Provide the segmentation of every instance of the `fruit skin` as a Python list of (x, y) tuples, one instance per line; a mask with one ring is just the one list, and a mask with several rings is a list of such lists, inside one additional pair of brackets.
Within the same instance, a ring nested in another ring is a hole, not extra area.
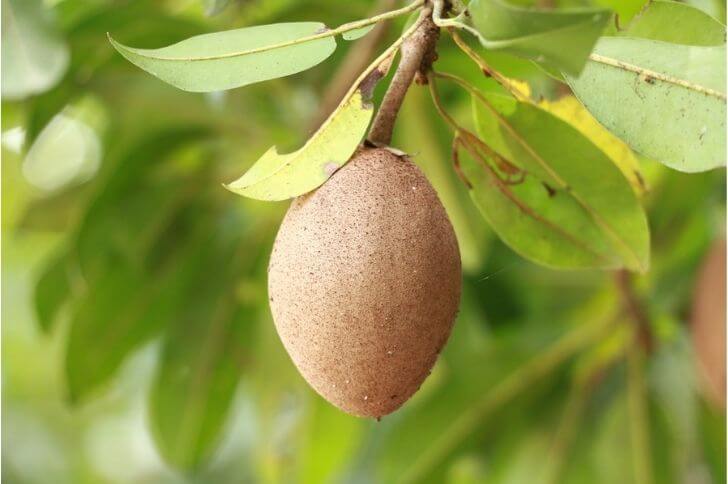
[(725, 408), (726, 404), (726, 240), (722, 238), (713, 244), (700, 267), (695, 284), (691, 319), (692, 335), (698, 371), (705, 396), (717, 408)]
[(409, 159), (382, 148), (362, 148), (320, 188), (293, 201), (278, 232), (269, 264), (269, 301), (278, 333), (291, 358), (309, 384), (328, 401), (350, 414), (378, 418), (397, 409), (416, 392), (429, 373), (449, 335), (458, 309), (461, 290), (461, 265), (457, 241), (449, 219), (433, 188), (421, 172)]

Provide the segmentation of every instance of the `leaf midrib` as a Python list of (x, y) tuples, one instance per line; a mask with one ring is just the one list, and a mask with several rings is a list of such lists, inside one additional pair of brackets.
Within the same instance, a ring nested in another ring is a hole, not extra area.
[(672, 84), (677, 86), (713, 97), (726, 102), (726, 94), (720, 92), (710, 88), (682, 79), (673, 76), (648, 69), (604, 55), (593, 53), (589, 55), (590, 60), (610, 67), (619, 69), (634, 73), (641, 76)]
[(380, 21), (395, 17), (412, 11), (420, 6), (424, 0), (415, 0), (414, 2), (400, 9), (388, 12), (369, 18), (344, 24), (334, 29), (330, 29), (316, 34), (312, 34), (287, 41), (246, 50), (216, 55), (193, 57), (174, 57), (162, 56), (151, 54), (147, 51), (143, 53), (138, 49), (125, 46), (114, 40), (107, 31), (107, 37), (114, 47), (123, 51), (150, 59), (162, 61), (181, 62), (192, 62), (224, 59), (238, 57), (280, 49), (321, 39), (331, 37), (353, 30), (359, 29), (376, 23)]

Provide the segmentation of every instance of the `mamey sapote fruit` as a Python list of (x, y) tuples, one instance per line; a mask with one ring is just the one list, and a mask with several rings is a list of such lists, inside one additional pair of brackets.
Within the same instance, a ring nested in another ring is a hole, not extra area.
[(429, 373), (448, 337), (457, 312), (461, 289), (461, 268), (458, 246), (450, 221), (433, 188), (418, 168), (405, 156), (399, 156), (386, 149), (362, 148), (318, 190), (293, 200), (277, 235), (269, 265), (269, 299), (276, 327), (284, 345), (301, 374), (319, 394), (346, 412), (361, 416), (380, 417), (397, 409), (415, 393)]
[(725, 408), (726, 400), (726, 242), (724, 238), (714, 243), (701, 265), (695, 284), (691, 321), (692, 335), (698, 370), (704, 394), (711, 403), (720, 408)]

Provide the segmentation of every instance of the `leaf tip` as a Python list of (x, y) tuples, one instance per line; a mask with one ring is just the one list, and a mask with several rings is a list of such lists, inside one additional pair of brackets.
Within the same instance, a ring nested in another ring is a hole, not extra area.
[(118, 42), (111, 36), (110, 32), (106, 32), (107, 39), (114, 48), (114, 49), (123, 54), (122, 50), (123, 50), (124, 46)]

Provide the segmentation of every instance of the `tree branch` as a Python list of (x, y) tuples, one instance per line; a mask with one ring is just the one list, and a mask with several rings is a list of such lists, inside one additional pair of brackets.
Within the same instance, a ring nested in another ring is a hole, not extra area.
[[(394, 124), (405, 95), (418, 72), (425, 74), (430, 68), (435, 56), (434, 47), (438, 37), (439, 30), (432, 21), (432, 6), (428, 3), (420, 12), (420, 27), (405, 41), (400, 49), (400, 60), (399, 64), (377, 113), (369, 133), (368, 140), (375, 145), (390, 145)], [(420, 80), (424, 79), (423, 75)]]

